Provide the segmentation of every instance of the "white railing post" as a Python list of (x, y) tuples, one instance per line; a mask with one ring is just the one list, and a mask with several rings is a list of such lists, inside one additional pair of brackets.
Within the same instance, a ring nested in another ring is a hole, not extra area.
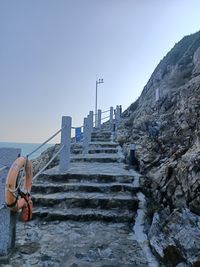
[(89, 149), (89, 125), (88, 118), (84, 118), (83, 134), (83, 154), (87, 154)]
[(61, 139), (61, 148), (63, 145), (63, 148), (60, 153), (60, 156), (59, 169), (61, 172), (65, 171), (69, 168), (70, 158), (70, 154), (71, 136), (71, 126), (72, 118), (68, 116), (63, 116), (62, 118), (62, 122)]
[(7, 167), (6, 169), (1, 171), (0, 174), (0, 260), (4, 258), (4, 260), (8, 259), (8, 254), (9, 254), (11, 250), (15, 245), (16, 225), (17, 213), (11, 212), (5, 205), (5, 185), (6, 179), (9, 169), (11, 165), (21, 153), (21, 149), (11, 148), (0, 148), (0, 168), (5, 166)]
[(94, 122), (93, 119), (94, 115), (93, 111), (91, 111), (89, 112), (90, 122), (90, 131), (92, 134), (93, 130), (93, 126)]
[(115, 118), (116, 130), (118, 128), (120, 121), (120, 108), (117, 104), (115, 112)]
[(101, 111), (102, 110), (98, 109), (98, 124), (97, 125), (98, 129), (101, 129)]
[(109, 122), (110, 126), (110, 130), (113, 131), (113, 107), (110, 107), (110, 121)]
[(97, 128), (98, 124), (98, 117), (96, 113), (95, 112), (94, 118), (95, 116), (95, 122), (94, 125), (95, 123), (95, 128)]

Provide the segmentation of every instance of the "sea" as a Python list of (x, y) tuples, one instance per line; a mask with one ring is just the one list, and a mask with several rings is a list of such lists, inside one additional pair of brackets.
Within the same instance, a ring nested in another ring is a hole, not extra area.
[[(0, 148), (20, 148), (21, 150), (21, 155), (24, 156), (28, 155), (30, 153), (42, 144), (38, 143), (24, 143), (6, 142), (0, 142)], [(29, 158), (30, 159), (34, 159), (38, 157), (44, 151), (48, 148), (54, 145), (54, 144), (47, 143), (41, 148), (37, 151), (32, 154)]]

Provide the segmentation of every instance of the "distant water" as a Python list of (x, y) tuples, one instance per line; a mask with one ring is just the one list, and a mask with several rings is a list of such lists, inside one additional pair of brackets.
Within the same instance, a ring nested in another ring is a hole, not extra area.
[[(35, 149), (41, 144), (37, 143), (20, 143), (4, 142), (0, 142), (0, 148), (4, 147), (4, 148), (8, 147), (7, 148), (13, 147), (11, 148), (20, 148), (22, 150), (21, 155), (24, 156), (25, 156), (31, 152)], [(30, 159), (33, 159), (38, 157), (43, 151), (52, 146), (54, 145), (52, 144), (46, 144), (36, 152), (31, 156), (30, 155)]]

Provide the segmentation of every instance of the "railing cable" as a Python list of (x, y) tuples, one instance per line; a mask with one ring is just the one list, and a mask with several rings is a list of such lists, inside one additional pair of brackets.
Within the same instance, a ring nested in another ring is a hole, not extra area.
[[(102, 114), (106, 113), (110, 111), (110, 108), (109, 110), (103, 111), (100, 113)], [(98, 113), (94, 113), (93, 116), (99, 115), (98, 114)]]
[(5, 166), (0, 168), (0, 172), (3, 171), (9, 167)]
[(0, 206), (0, 210), (6, 207), (6, 204), (1, 204)]
[(100, 120), (104, 120), (110, 118), (110, 116), (108, 116), (103, 118)]
[(110, 109), (108, 110), (100, 112), (103, 114), (106, 113), (110, 111)]
[(44, 142), (35, 149), (30, 153), (26, 156), (27, 158), (31, 156), (32, 154), (36, 152), (47, 143), (62, 131), (62, 129), (66, 128), (65, 127), (65, 126), (62, 128), (54, 134)]
[(43, 168), (33, 177), (33, 180), (37, 178), (50, 164), (51, 162), (52, 164), (52, 162), (58, 155), (64, 147), (63, 145), (55, 154)]

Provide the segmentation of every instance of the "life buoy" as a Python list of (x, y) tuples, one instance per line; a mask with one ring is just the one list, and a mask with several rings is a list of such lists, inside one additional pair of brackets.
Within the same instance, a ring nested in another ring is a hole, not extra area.
[[(9, 171), (6, 179), (5, 194), (5, 202), (7, 206), (11, 211), (16, 212), (20, 209), (22, 209), (21, 217), (22, 221), (27, 221), (32, 219), (32, 207), (33, 207), (31, 198), (30, 194), (32, 186), (32, 163), (28, 159), (23, 157), (18, 157), (14, 162), (11, 167)], [(24, 179), (23, 187), (22, 190), (18, 184), (18, 177), (20, 172), (24, 167), (24, 175), (23, 179)]]

